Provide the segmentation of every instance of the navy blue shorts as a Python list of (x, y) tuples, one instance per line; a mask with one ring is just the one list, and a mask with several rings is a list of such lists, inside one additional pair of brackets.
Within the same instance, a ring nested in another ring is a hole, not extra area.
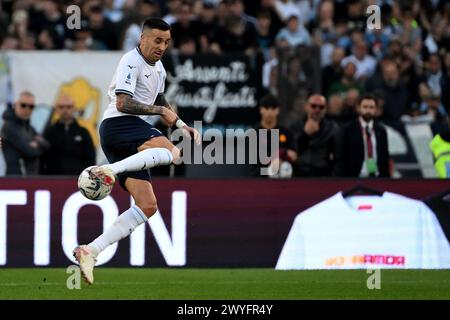
[[(135, 154), (138, 152), (138, 147), (147, 141), (155, 137), (164, 136), (160, 131), (148, 123), (136, 116), (120, 116), (118, 117), (105, 119), (101, 124), (99, 129), (101, 146), (106, 157), (110, 163), (116, 162)], [(129, 177), (142, 180), (150, 181), (150, 170), (141, 170), (143, 171), (128, 172), (122, 173), (118, 175), (120, 185), (126, 190), (125, 184), (125, 180)]]

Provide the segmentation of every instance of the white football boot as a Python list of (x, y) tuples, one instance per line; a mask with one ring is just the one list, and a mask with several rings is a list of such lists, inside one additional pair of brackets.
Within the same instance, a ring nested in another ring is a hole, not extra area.
[(96, 257), (90, 250), (89, 246), (85, 245), (80, 245), (74, 249), (73, 254), (80, 267), (81, 273), (86, 283), (91, 284), (94, 282), (93, 270), (96, 262)]

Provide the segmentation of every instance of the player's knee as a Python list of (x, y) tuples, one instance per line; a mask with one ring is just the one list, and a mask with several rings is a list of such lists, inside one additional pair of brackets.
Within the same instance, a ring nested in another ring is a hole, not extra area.
[(173, 147), (171, 151), (173, 158), (172, 162), (175, 163), (177, 163), (179, 160), (181, 156), (181, 152), (179, 148), (177, 147)]
[(138, 207), (140, 208), (147, 218), (149, 218), (154, 214), (155, 214), (158, 208), (157, 205), (156, 201), (151, 201), (153, 202), (148, 201), (150, 202), (146, 202), (137, 204)]

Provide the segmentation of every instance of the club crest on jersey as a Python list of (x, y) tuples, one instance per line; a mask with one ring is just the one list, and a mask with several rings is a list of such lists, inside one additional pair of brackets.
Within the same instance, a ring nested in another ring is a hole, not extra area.
[(129, 73), (127, 76), (125, 83), (131, 85), (131, 80), (130, 82), (131, 78), (131, 74)]

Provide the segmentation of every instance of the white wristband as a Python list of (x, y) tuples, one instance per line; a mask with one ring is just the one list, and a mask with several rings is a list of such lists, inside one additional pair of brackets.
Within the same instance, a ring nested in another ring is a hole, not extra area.
[(183, 128), (184, 126), (188, 126), (180, 119), (179, 118), (176, 122), (177, 129), (178, 128)]

